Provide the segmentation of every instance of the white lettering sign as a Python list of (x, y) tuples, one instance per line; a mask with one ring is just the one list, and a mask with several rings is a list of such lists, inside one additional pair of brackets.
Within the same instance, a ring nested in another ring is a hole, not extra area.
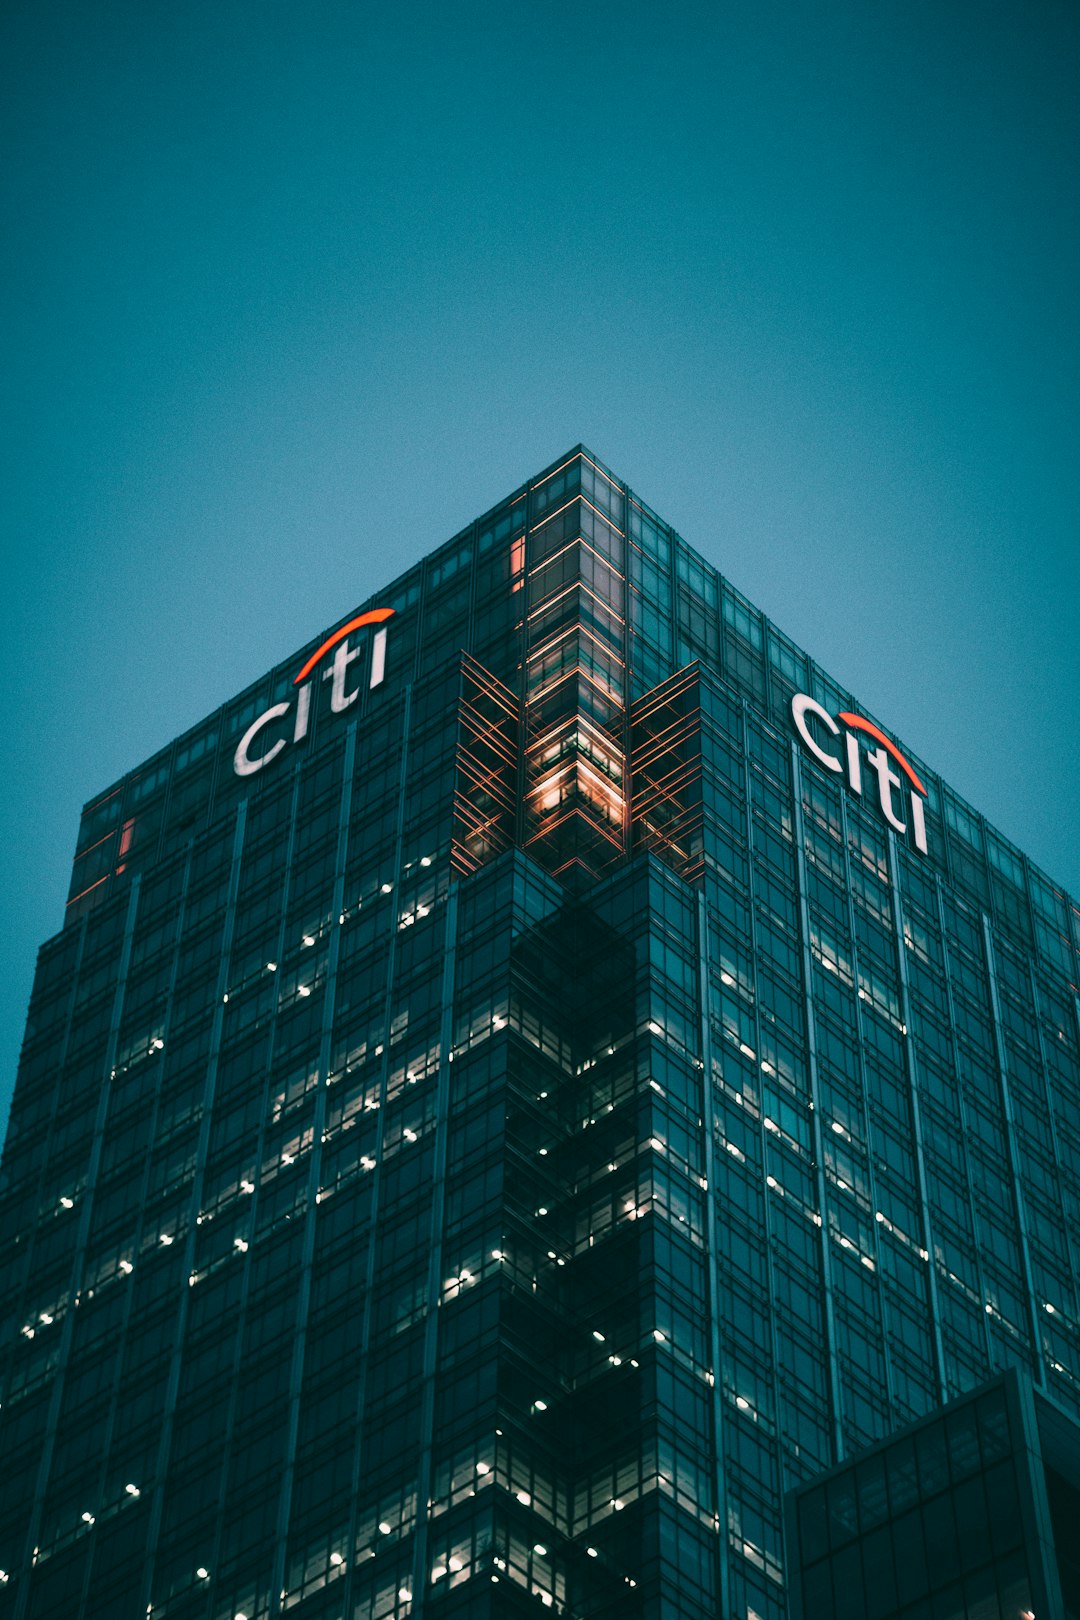
[[(924, 805), (926, 790), (916, 773), (894, 744), (869, 720), (850, 712), (842, 712), (834, 719), (824, 707), (806, 693), (792, 697), (791, 712), (796, 731), (809, 753), (828, 771), (846, 775), (848, 786), (857, 796), (863, 794), (862, 753), (859, 743), (859, 733), (868, 734), (879, 745), (864, 758), (876, 777), (879, 807), (886, 822), (901, 836), (907, 835), (909, 823), (902, 819), (904, 781), (891, 764), (897, 764), (909, 783), (907, 810), (914, 844), (921, 853), (927, 853)], [(843, 761), (812, 733), (809, 722), (814, 719), (830, 738), (844, 738), (844, 757)], [(899, 800), (893, 795), (900, 790)]]
[[(298, 743), (307, 737), (311, 715), (312, 685), (307, 678), (327, 653), (333, 650), (333, 660), (323, 671), (323, 679), (331, 682), (330, 711), (336, 715), (352, 707), (359, 695), (360, 687), (350, 683), (350, 669), (362, 655), (362, 648), (350, 644), (350, 634), (366, 626), (377, 626), (372, 641), (369, 688), (373, 689), (381, 685), (385, 677), (387, 632), (386, 621), (395, 614), (393, 609), (375, 609), (360, 615), (329, 636), (305, 663), (293, 681), (297, 689), (291, 743)], [(242, 736), (235, 750), (233, 765), (235, 774), (241, 777), (254, 775), (274, 760), (288, 746), (289, 738), (281, 735), (260, 753), (253, 752), (264, 730), (292, 712), (293, 702), (283, 701), (271, 706), (254, 720)]]

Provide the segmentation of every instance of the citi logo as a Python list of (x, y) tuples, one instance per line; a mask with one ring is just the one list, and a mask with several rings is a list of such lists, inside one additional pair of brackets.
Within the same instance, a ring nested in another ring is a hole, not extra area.
[(233, 766), (236, 775), (243, 777), (255, 774), (276, 758), (289, 742), (298, 743), (306, 737), (309, 728), (313, 683), (307, 679), (332, 648), (334, 657), (323, 671), (323, 679), (331, 681), (330, 708), (333, 713), (345, 712), (359, 697), (359, 686), (348, 689), (350, 668), (361, 656), (361, 648), (350, 646), (349, 638), (354, 632), (371, 625), (379, 626), (372, 639), (369, 688), (376, 688), (384, 680), (387, 635), (386, 622), (396, 611), (391, 608), (381, 608), (362, 613), (329, 636), (304, 664), (294, 679), (296, 708), (291, 737), (281, 735), (262, 754), (252, 754), (252, 748), (265, 730), (289, 715), (293, 708), (292, 701), (274, 704), (252, 722), (241, 738), (234, 755)]
[[(863, 761), (869, 766), (876, 777), (880, 809), (888, 824), (901, 836), (908, 832), (908, 824), (898, 813), (894, 790), (907, 788), (907, 808), (914, 845), (923, 854), (927, 853), (924, 807), (926, 789), (908, 761), (878, 727), (865, 718), (850, 712), (842, 712), (834, 719), (822, 705), (805, 693), (793, 696), (791, 708), (793, 722), (802, 742), (819, 764), (833, 773), (846, 773), (849, 789), (861, 796), (863, 792)], [(812, 717), (830, 738), (844, 737), (844, 760), (813, 736), (808, 722)], [(864, 754), (859, 743), (859, 733), (864, 733), (877, 742), (877, 748)], [(892, 767), (890, 761), (895, 762), (906, 781)], [(904, 802), (902, 794), (898, 807), (903, 810)]]

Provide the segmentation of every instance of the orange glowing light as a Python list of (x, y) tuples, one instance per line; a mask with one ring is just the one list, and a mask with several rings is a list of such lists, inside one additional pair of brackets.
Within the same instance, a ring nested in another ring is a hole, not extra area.
[(106, 874), (97, 880), (86, 888), (70, 898), (65, 904), (69, 906), (81, 899), (102, 883), (106, 882), (111, 874)]

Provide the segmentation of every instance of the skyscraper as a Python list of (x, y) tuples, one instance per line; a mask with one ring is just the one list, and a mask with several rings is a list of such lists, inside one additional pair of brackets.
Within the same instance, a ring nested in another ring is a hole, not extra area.
[(785, 1613), (783, 1493), (1010, 1366), (1067, 1413), (1080, 1410), (1076, 1238), (1080, 1191), (1080, 910), (581, 446), (302, 649), (84, 809), (64, 929), (41, 950), (5, 1156), (0, 1525), (0, 1620), (533, 1615), (781, 1620)]

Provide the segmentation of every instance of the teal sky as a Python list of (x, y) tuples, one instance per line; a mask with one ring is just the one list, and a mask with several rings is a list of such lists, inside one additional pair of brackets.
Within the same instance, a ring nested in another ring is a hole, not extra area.
[(59, 929), (80, 804), (581, 439), (908, 744), (1065, 886), (1080, 894), (1077, 710), (1080, 195), (1080, 12), (1070, 3), (743, 0), (668, 4), (350, 4), (340, 0), (190, 0), (185, 6), (8, 0), (0, 43), (2, 143), (4, 678), (7, 750), (3, 812), (0, 1119), (14, 1071), (38, 942)]

